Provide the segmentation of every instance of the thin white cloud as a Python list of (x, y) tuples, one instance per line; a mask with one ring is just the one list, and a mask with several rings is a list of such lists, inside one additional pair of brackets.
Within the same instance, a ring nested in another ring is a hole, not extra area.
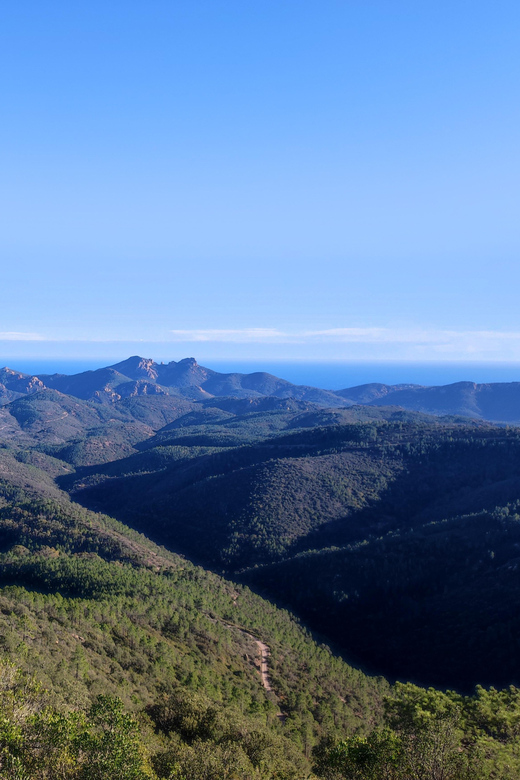
[(46, 341), (45, 337), (40, 334), (36, 333), (14, 332), (0, 332), (0, 341)]
[(284, 331), (272, 328), (216, 329), (174, 330), (169, 333), (175, 342), (258, 344), (286, 345), (297, 344), (317, 347), (318, 345), (345, 346), (344, 352), (350, 344), (352, 349), (366, 348), (372, 355), (377, 349), (379, 357), (417, 359), (443, 358), (520, 360), (520, 332), (515, 331), (463, 330), (424, 329), (418, 328), (351, 327), (314, 330)]
[(407, 329), (377, 328), (373, 327), (371, 328), (339, 328), (305, 332), (303, 336), (315, 340), (327, 340), (337, 341), (343, 343), (412, 343), (438, 340), (440, 332), (429, 332)]
[(244, 329), (218, 329), (172, 330), (170, 332), (176, 341), (189, 342), (221, 342), (244, 343), (276, 343), (292, 341), (293, 337), (276, 329), (270, 328), (246, 328)]
[(6, 344), (38, 342), (56, 345), (63, 344), (82, 346), (98, 344), (128, 344), (133, 351), (138, 343), (153, 343), (157, 345), (207, 344), (218, 351), (238, 352), (250, 345), (256, 345), (256, 355), (259, 349), (272, 356), (281, 352), (288, 356), (306, 354), (314, 358), (398, 360), (449, 360), (520, 361), (520, 331), (461, 330), (403, 327), (347, 327), (343, 328), (287, 330), (265, 327), (250, 327), (230, 329), (176, 329), (168, 332), (168, 337), (135, 340), (118, 338), (51, 338), (38, 333), (20, 332), (0, 332), (0, 342), (4, 343), (4, 352), (9, 349)]
[(302, 335), (314, 338), (322, 337), (336, 339), (343, 341), (382, 342), (405, 343), (431, 343), (439, 341), (449, 341), (461, 339), (505, 340), (520, 341), (520, 332), (514, 331), (474, 330), (424, 330), (409, 328), (331, 328), (327, 330), (317, 330), (307, 331)]
[(303, 335), (312, 338), (318, 338), (329, 339), (346, 343), (351, 342), (376, 343), (426, 344), (460, 343), (473, 341), (477, 342), (500, 341), (520, 341), (520, 332), (484, 331), (461, 331), (434, 329), (394, 328), (338, 328), (316, 331), (308, 331)]
[(171, 330), (171, 334), (177, 341), (204, 342), (210, 341), (227, 342), (295, 342), (337, 341), (345, 343), (353, 342), (372, 343), (414, 343), (418, 344), (447, 343), (466, 340), (501, 341), (520, 341), (520, 332), (486, 331), (462, 331), (434, 329), (392, 328), (369, 327), (357, 328), (338, 328), (321, 330), (283, 331), (273, 328), (213, 329)]

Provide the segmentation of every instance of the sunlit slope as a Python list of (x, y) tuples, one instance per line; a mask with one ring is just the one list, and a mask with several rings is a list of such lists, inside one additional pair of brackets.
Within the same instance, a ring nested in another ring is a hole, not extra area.
[[(6, 480), (0, 484), (0, 642), (5, 656), (32, 673), (35, 669), (58, 703), (87, 707), (100, 692), (118, 694), (129, 708), (137, 709), (158, 704), (170, 695), (195, 692), (204, 702), (237, 706), (252, 729), (258, 718), (282, 739), (290, 738), (287, 749), (290, 754), (295, 735), (308, 733), (316, 741), (325, 731), (358, 730), (378, 721), (385, 682), (367, 678), (315, 644), (287, 613), (282, 612), (241, 586), (237, 586), (199, 568), (160, 547), (105, 515), (96, 514), (70, 502), (65, 494), (46, 492), (47, 478), (41, 474), (42, 494), (36, 482), (24, 489)], [(264, 686), (257, 667), (259, 663), (257, 637), (269, 647), (270, 692)], [(280, 709), (284, 714), (284, 725), (279, 718)]]

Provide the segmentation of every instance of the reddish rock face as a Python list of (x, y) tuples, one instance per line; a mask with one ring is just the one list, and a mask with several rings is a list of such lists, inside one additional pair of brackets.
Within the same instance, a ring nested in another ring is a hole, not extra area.
[(27, 394), (38, 392), (43, 389), (45, 389), (45, 385), (42, 380), (35, 376), (30, 376), (13, 370), (8, 368), (0, 369), (0, 382), (7, 390), (18, 393)]

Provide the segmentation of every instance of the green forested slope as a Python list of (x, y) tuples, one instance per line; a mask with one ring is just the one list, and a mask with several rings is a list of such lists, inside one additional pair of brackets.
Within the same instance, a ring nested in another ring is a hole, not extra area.
[[(169, 441), (167, 447), (161, 434), (147, 441), (143, 452), (101, 468), (80, 469), (75, 476), (61, 481), (81, 502), (107, 510), (155, 537), (215, 565), (223, 564), (232, 569), (275, 559), (290, 552), (354, 542), (385, 531), (485, 508), (490, 509), (520, 496), (520, 438), (516, 432), (487, 427), (473, 427), (378, 421), (367, 423), (321, 426), (273, 436), (249, 445), (234, 446), (212, 435), (207, 426), (195, 426), (198, 434)], [(208, 543), (201, 550), (200, 530), (208, 534)]]
[[(516, 429), (428, 423), (377, 421), (316, 427), (279, 434), (247, 446), (191, 447), (187, 444), (155, 448), (151, 439), (141, 453), (99, 469), (84, 470), (62, 479), (86, 505), (110, 512), (161, 542), (210, 565), (227, 569), (280, 603), (298, 611), (307, 622), (337, 643), (358, 662), (386, 675), (469, 689), (478, 682), (500, 685), (519, 680), (515, 602), (518, 589), (514, 574), (493, 573), (500, 561), (513, 568), (516, 557), (515, 523), (510, 517), (506, 531), (497, 525), (495, 509), (520, 497), (520, 437)], [(490, 538), (499, 533), (502, 557), (490, 558)], [(489, 572), (480, 562), (491, 562)]]
[[(62, 484), (72, 487), (74, 496), (91, 507), (101, 507), (160, 541), (213, 565), (234, 568), (279, 557), (286, 549), (322, 525), (337, 520), (345, 520), (345, 532), (355, 539), (360, 530), (347, 530), (352, 514), (373, 501), (402, 467), (401, 460), (372, 442), (375, 430), (369, 426), (339, 426), (335, 429), (321, 429), (268, 439), (258, 444), (237, 447), (217, 446), (218, 439), (205, 439), (203, 434), (187, 443), (179, 439), (177, 447), (161, 448), (154, 467), (151, 450), (103, 469), (84, 470)], [(209, 449), (194, 446), (207, 440)], [(124, 476), (117, 478), (118, 468)]]
[[(512, 780), (520, 775), (520, 703), (517, 689), (478, 691), (475, 697), (389, 684), (352, 668), (310, 637), (293, 618), (241, 585), (220, 578), (155, 543), (161, 542), (227, 572), (292, 608), (360, 665), (398, 677), (471, 691), (475, 682), (505, 686), (518, 681), (519, 556), (520, 436), (518, 431), (412, 415), (395, 410), (318, 410), (297, 402), (233, 399), (199, 405), (169, 396), (136, 396), (98, 405), (45, 390), (3, 408), (6, 438), (0, 450), (0, 738), (0, 773), (7, 778), (141, 778), (302, 780), (312, 775), (327, 778), (458, 780), (464, 777)], [(268, 690), (258, 667), (268, 647)], [(135, 526), (132, 530), (106, 515), (107, 510)], [(74, 504), (58, 484), (86, 505)]]
[[(260, 741), (265, 778), (278, 767), (285, 777), (303, 777), (308, 770), (311, 748), (324, 736), (367, 731), (381, 719), (383, 694), (389, 689), (384, 681), (369, 678), (332, 656), (328, 648), (317, 646), (287, 613), (281, 612), (242, 586), (234, 585), (160, 548), (115, 521), (71, 503), (64, 494), (39, 496), (33, 485), (25, 490), (4, 481), (0, 486), (0, 646), (3, 658), (14, 662), (24, 672), (36, 675), (47, 691), (46, 701), (61, 712), (92, 710), (100, 696), (117, 696), (123, 707), (141, 719), (149, 750), (162, 753), (167, 777), (178, 756), (196, 740), (214, 743), (214, 751), (226, 728), (235, 735), (225, 737), (243, 766), (241, 777), (253, 776), (253, 766), (245, 748), (250, 739)], [(269, 676), (272, 692), (265, 689), (260, 675), (258, 638), (269, 647)]]
[[(175, 556), (107, 517), (95, 514), (69, 502), (65, 496), (40, 498), (6, 482), (1, 487), (0, 540), (0, 773), (11, 780), (106, 780), (158, 780), (223, 780), (386, 779), (462, 780), (514, 780), (520, 771), (520, 694), (516, 688), (500, 691), (479, 689), (473, 698), (406, 685), (391, 689), (384, 680), (365, 677), (313, 642), (291, 617), (248, 591)], [(263, 686), (259, 672), (257, 637), (269, 646), (269, 692)]]

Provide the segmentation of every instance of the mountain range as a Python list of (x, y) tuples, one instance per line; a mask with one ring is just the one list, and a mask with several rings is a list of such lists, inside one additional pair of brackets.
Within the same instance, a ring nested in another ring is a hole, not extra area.
[(297, 385), (264, 372), (244, 373), (222, 373), (200, 366), (194, 358), (186, 358), (178, 362), (157, 363), (150, 359), (134, 356), (119, 363), (103, 368), (71, 375), (59, 374), (31, 376), (8, 368), (0, 369), (0, 404), (6, 404), (21, 397), (48, 389), (81, 399), (113, 406), (124, 399), (145, 395), (172, 396), (194, 402), (210, 401), (217, 398), (252, 399), (267, 398), (290, 399), (324, 408), (348, 408), (356, 405), (369, 406), (391, 406), (432, 415), (458, 415), (500, 423), (520, 423), (520, 382), (479, 384), (471, 382), (462, 382), (441, 386), (425, 386), (409, 384), (388, 385), (373, 383), (332, 391), (304, 385)]

